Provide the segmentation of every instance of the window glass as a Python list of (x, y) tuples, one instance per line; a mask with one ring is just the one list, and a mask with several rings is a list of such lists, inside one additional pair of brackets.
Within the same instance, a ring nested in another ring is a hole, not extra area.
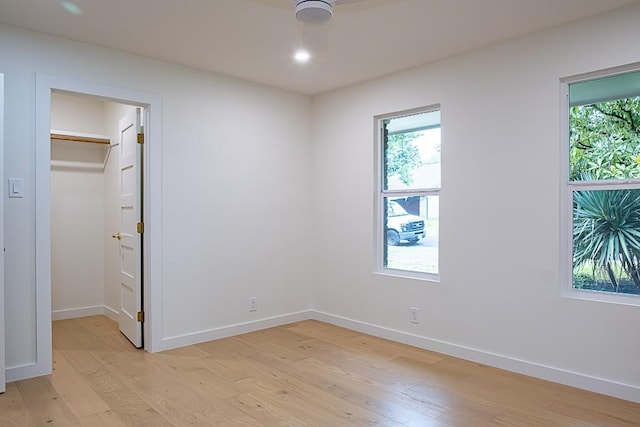
[(571, 221), (572, 273), (572, 289), (640, 295), (640, 72), (633, 72), (569, 84), (569, 138), (568, 193), (572, 209)]
[[(440, 111), (435, 111), (418, 115), (389, 120), (387, 127), (388, 136), (385, 152), (385, 165), (384, 190), (399, 190), (415, 188), (440, 188)], [(410, 127), (404, 129), (402, 125)]]
[(439, 196), (413, 196), (404, 198), (385, 198), (385, 203), (387, 207), (387, 215), (385, 243), (386, 253), (384, 267), (392, 269), (434, 274), (438, 274), (438, 225), (439, 221), (438, 206)]
[(640, 294), (640, 189), (624, 189), (622, 190), (596, 190), (574, 191), (573, 199), (573, 287), (579, 289), (630, 294)]
[(430, 278), (437, 278), (438, 271), (439, 221), (439, 195), (441, 183), (441, 164), (440, 111), (435, 108), (413, 114), (407, 114), (380, 120), (381, 181), (379, 194), (380, 202), (378, 238), (380, 245), (380, 268), (391, 270), (400, 275), (404, 272), (421, 275)]
[(570, 111), (570, 179), (574, 181), (593, 180), (618, 180), (630, 178), (640, 178), (640, 97), (636, 96), (591, 104), (571, 106)]

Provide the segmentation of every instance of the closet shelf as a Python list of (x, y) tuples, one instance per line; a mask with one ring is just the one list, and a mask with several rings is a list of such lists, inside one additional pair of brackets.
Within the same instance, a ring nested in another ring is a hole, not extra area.
[(50, 136), (52, 141), (57, 140), (77, 142), (99, 144), (110, 145), (111, 142), (109, 138), (96, 135), (97, 136), (91, 136), (80, 134), (62, 133), (59, 131), (52, 131)]

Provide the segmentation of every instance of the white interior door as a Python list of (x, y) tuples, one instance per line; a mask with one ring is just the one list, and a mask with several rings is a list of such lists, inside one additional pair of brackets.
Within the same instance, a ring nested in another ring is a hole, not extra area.
[[(0, 253), (0, 392), (4, 392), (6, 379), (5, 374), (5, 329), (4, 306), (4, 232), (3, 203), (4, 197), (0, 197), (0, 242), (2, 251)], [(3, 155), (4, 151), (3, 146), (4, 142), (3, 138), (4, 132), (4, 75), (0, 73), (0, 179), (4, 180), (3, 166), (4, 162)]]
[(121, 120), (119, 124), (120, 136), (120, 230), (116, 236), (120, 243), (120, 298), (119, 327), (122, 333), (138, 348), (143, 346), (142, 327), (143, 316), (142, 311), (142, 223), (141, 188), (142, 178), (142, 144), (138, 144), (138, 135), (141, 131), (140, 121), (141, 113), (140, 109), (136, 109)]

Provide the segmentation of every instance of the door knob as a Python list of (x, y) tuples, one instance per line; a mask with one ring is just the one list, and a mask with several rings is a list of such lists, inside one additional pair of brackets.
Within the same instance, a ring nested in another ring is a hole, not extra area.
[(121, 240), (122, 237), (120, 232), (119, 232), (116, 234), (112, 235), (112, 238), (117, 238), (115, 239)]

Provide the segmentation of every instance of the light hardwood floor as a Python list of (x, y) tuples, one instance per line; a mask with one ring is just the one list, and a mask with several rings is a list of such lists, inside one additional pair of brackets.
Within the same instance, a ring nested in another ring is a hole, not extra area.
[(54, 322), (54, 371), (52, 375), (8, 384), (6, 393), (0, 396), (0, 426), (192, 426), (446, 426), (621, 426), (640, 425), (640, 405), (512, 373), (395, 343), (316, 321), (307, 321), (154, 354), (134, 349), (118, 331), (116, 323), (105, 317), (96, 316)]

